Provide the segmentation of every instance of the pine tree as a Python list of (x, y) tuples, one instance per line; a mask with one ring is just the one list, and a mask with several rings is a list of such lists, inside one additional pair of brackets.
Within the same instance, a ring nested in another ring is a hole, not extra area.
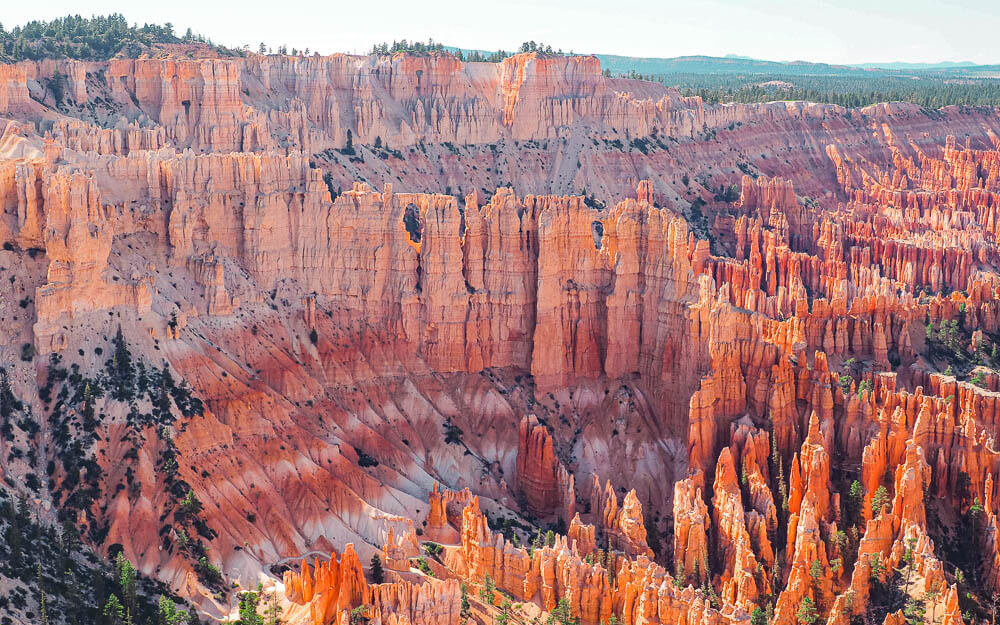
[(109, 597), (103, 609), (103, 614), (108, 625), (122, 625), (124, 621), (123, 618), (124, 609), (116, 595), (112, 594)]
[(73, 571), (69, 569), (65, 569), (66, 587), (67, 589), (64, 594), (66, 609), (66, 623), (69, 625), (80, 625), (80, 617), (83, 606), (83, 598), (79, 583)]
[(817, 558), (811, 562), (808, 573), (814, 582), (818, 582), (819, 579), (822, 575), (823, 570), (820, 562)]
[(559, 600), (555, 609), (550, 614), (546, 621), (546, 625), (577, 625), (579, 620), (572, 615), (572, 608), (568, 599), (564, 597)]
[(349, 619), (350, 625), (361, 625), (365, 623), (369, 620), (366, 616), (369, 606), (365, 605), (360, 605), (351, 610)]
[(19, 507), (27, 507), (25, 502), (22, 498), (18, 509), (12, 505), (4, 502), (3, 509), (7, 517), (8, 525), (5, 537), (9, 551), (10, 565), (15, 570), (19, 570), (23, 563), (23, 538), (22, 529), (24, 525), (21, 514), (19, 514)]
[(468, 618), (470, 611), (470, 605), (468, 597), (468, 589), (466, 584), (463, 580), (460, 585), (461, 601), (461, 616), (464, 618)]
[(258, 605), (260, 600), (260, 586), (257, 591), (246, 591), (241, 594), (239, 600), (239, 612), (241, 625), (263, 625), (263, 619), (257, 612)]
[(116, 575), (119, 587), (122, 593), (126, 625), (131, 625), (138, 614), (136, 575), (136, 570), (129, 560), (125, 557), (123, 553), (119, 552), (116, 558), (115, 565)]
[(280, 618), (283, 608), (278, 603), (277, 593), (273, 590), (268, 594), (268, 604), (264, 611), (264, 625), (279, 625), (281, 621)]
[(510, 615), (509, 611), (512, 606), (510, 599), (504, 598), (500, 607), (501, 611), (495, 620), (496, 625), (507, 625), (510, 621)]
[(133, 396), (132, 387), (133, 383), (132, 360), (120, 325), (113, 340), (114, 351), (112, 358), (112, 375), (114, 387), (113, 397), (117, 400), (124, 401), (130, 400)]
[(881, 562), (880, 556), (876, 553), (871, 558), (869, 562), (870, 570), (870, 579), (877, 582), (881, 580), (885, 572), (885, 567)]
[(489, 605), (493, 605), (494, 595), (496, 590), (496, 586), (494, 581), (490, 575), (486, 574), (483, 581), (483, 586), (479, 593), (481, 601)]
[(384, 571), (381, 560), (377, 553), (372, 556), (370, 563), (371, 565), (371, 576), (374, 583), (379, 584), (384, 583)]
[(814, 601), (810, 596), (804, 597), (796, 614), (797, 621), (803, 625), (814, 625), (819, 618)]
[(860, 522), (860, 516), (863, 508), (864, 494), (863, 488), (858, 480), (854, 480), (850, 487), (848, 497), (848, 505), (850, 513), (851, 522), (855, 524)]
[(680, 588), (684, 588), (686, 575), (683, 560), (679, 557), (678, 557), (675, 564), (674, 583), (675, 587)]
[(905, 620), (908, 625), (924, 625), (926, 609), (923, 602), (915, 598), (910, 597), (906, 601), (903, 611)]
[(161, 595), (159, 599), (157, 609), (158, 625), (183, 625), (183, 620), (187, 620), (187, 614), (183, 611), (179, 610), (174, 602), (168, 598)]
[(875, 492), (871, 503), (872, 517), (877, 519), (881, 514), (884, 507), (890, 501), (887, 489), (883, 486), (879, 486)]
[(39, 562), (36, 566), (36, 578), (39, 595), (39, 606), (41, 625), (49, 625), (48, 610), (46, 596), (43, 585), (42, 572), (42, 568)]
[(90, 432), (96, 430), (97, 422), (95, 416), (95, 402), (91, 388), (90, 383), (86, 382), (84, 387), (83, 398), (83, 427), (85, 431)]
[(542, 547), (543, 539), (540, 529), (537, 529), (534, 537), (531, 542), (530, 546), (532, 550), (539, 549)]

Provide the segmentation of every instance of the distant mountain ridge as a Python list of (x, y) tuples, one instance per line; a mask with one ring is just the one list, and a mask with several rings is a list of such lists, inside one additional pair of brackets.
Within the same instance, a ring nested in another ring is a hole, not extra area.
[(930, 63), (896, 62), (878, 63), (869, 63), (853, 64), (854, 67), (877, 69), (919, 70), (948, 69), (975, 68), (984, 66), (971, 62), (943, 61), (944, 62)]
[[(645, 75), (674, 74), (752, 74), (759, 73), (807, 76), (846, 76), (869, 77), (881, 74), (890, 75), (905, 75), (915, 73), (966, 73), (998, 70), (999, 65), (982, 65), (969, 62), (946, 61), (935, 63), (890, 62), (881, 63), (833, 64), (797, 60), (793, 61), (770, 61), (741, 55), (731, 54), (721, 57), (705, 55), (689, 55), (674, 57), (643, 57), (595, 53), (604, 68), (615, 74), (634, 72)], [(460, 50), (465, 54), (476, 52), (487, 55), (493, 51), (448, 47), (446, 49), (454, 52)]]
[(870, 77), (874, 75), (901, 76), (905, 75), (954, 74), (962, 75), (997, 70), (998, 65), (982, 65), (966, 62), (916, 63), (901, 62), (852, 64), (848, 65), (820, 63), (805, 61), (771, 61), (733, 55), (722, 57), (698, 55), (665, 58), (631, 57), (618, 55), (596, 54), (604, 67), (615, 73), (626, 73), (633, 71), (642, 74), (702, 73), (707, 74), (748, 74), (761, 73), (791, 75)]
[(869, 75), (871, 70), (856, 67), (799, 61), (786, 62), (772, 61), (733, 56), (719, 57), (696, 55), (665, 58), (632, 57), (618, 55), (596, 54), (604, 67), (615, 73), (626, 73), (632, 71), (643, 74), (701, 73), (718, 74), (775, 73), (791, 75)]

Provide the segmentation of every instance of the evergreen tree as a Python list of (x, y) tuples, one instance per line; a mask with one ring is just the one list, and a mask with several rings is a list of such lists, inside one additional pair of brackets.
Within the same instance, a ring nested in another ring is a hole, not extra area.
[(283, 608), (278, 604), (278, 600), (276, 592), (272, 590), (268, 596), (268, 603), (264, 610), (264, 625), (279, 625), (281, 621), (280, 616), (283, 610)]
[(905, 621), (909, 625), (923, 625), (925, 621), (925, 616), (926, 610), (924, 602), (910, 596), (906, 601), (903, 611)]
[(120, 324), (113, 340), (114, 349), (112, 359), (111, 375), (114, 387), (113, 398), (119, 401), (130, 401), (133, 397), (133, 374), (132, 359), (122, 332)]
[(187, 613), (179, 609), (173, 601), (166, 597), (161, 595), (158, 602), (157, 611), (157, 625), (183, 625), (188, 617)]
[(36, 580), (39, 597), (39, 606), (41, 625), (49, 625), (49, 620), (46, 594), (43, 587), (42, 570), (41, 564), (39, 562), (36, 566)]
[(26, 508), (25, 500), (21, 499), (18, 509), (6, 502), (3, 503), (7, 525), (5, 537), (9, 552), (9, 560), (11, 568), (15, 570), (19, 570), (23, 564), (23, 540), (22, 529), (25, 524), (25, 520), (20, 513), (21, 508)]
[(470, 613), (470, 605), (468, 597), (468, 591), (466, 583), (464, 581), (460, 583), (461, 603), (461, 616), (467, 619)]
[(802, 625), (814, 625), (819, 618), (814, 601), (810, 596), (804, 597), (796, 614), (797, 621)]
[(823, 570), (820, 562), (817, 558), (811, 562), (808, 573), (814, 582), (818, 582), (819, 579), (822, 575)]
[(373, 554), (370, 562), (371, 568), (371, 575), (373, 583), (380, 584), (384, 582), (384, 572), (381, 560), (378, 554)]
[(129, 560), (125, 557), (123, 553), (119, 552), (115, 561), (115, 569), (117, 582), (123, 598), (122, 605), (124, 609), (125, 621), (125, 625), (132, 625), (138, 614), (137, 579), (137, 575), (136, 570)]
[(887, 489), (883, 486), (879, 486), (875, 492), (871, 503), (872, 517), (877, 519), (881, 514), (884, 506), (888, 504), (890, 500)]
[(112, 593), (109, 597), (103, 609), (103, 614), (106, 625), (123, 625), (124, 621), (124, 609), (117, 596)]
[(511, 604), (510, 601), (505, 599), (501, 605), (501, 612), (494, 618), (495, 625), (508, 625), (510, 621), (510, 616), (508, 610)]
[(578, 625), (578, 619), (573, 616), (571, 605), (568, 599), (564, 597), (558, 600), (557, 605), (550, 614), (546, 621), (546, 625)]
[(349, 619), (350, 625), (362, 625), (368, 622), (367, 612), (370, 607), (366, 605), (360, 605), (351, 610)]
[(82, 621), (82, 612), (84, 608), (83, 597), (78, 579), (75, 574), (70, 568), (65, 569), (66, 586), (66, 590), (64, 594), (66, 623), (69, 625), (81, 625)]
[(863, 508), (864, 492), (863, 488), (858, 480), (854, 480), (851, 485), (849, 490), (848, 499), (849, 517), (852, 523), (856, 524), (860, 522), (861, 518), (861, 513)]
[(479, 593), (481, 601), (489, 605), (493, 605), (494, 595), (496, 590), (496, 586), (494, 581), (490, 575), (486, 574), (484, 577), (483, 586)]
[(257, 591), (246, 591), (241, 594), (239, 600), (239, 612), (241, 625), (263, 625), (263, 618), (257, 612), (260, 599), (260, 586)]
[(0, 30), (0, 56), (5, 56), (15, 61), (48, 58), (71, 58), (83, 60), (106, 60), (120, 53), (135, 59), (146, 47), (166, 43), (197, 42), (208, 44), (222, 55), (234, 56), (239, 52), (214, 45), (203, 36), (194, 35), (189, 28), (182, 39), (176, 36), (172, 23), (135, 25), (130, 26), (122, 15), (115, 14), (85, 18), (78, 15), (70, 15), (46, 22), (35, 20), (11, 30)]

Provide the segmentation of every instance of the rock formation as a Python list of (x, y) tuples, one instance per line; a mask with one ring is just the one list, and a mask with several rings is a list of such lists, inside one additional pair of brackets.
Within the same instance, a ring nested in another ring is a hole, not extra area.
[[(1000, 115), (985, 106), (929, 110), (897, 102), (856, 109), (800, 102), (710, 105), (658, 84), (603, 76), (597, 58), (519, 53), (499, 63), (465, 63), (448, 54), (117, 58), (102, 63), (51, 59), (0, 66), (0, 355), (0, 470), (8, 491), (43, 524), (70, 523), (90, 551), (120, 552), (209, 617), (226, 619), (233, 583), (270, 578), (285, 562), (302, 561), (282, 578), (291, 622), (350, 625), (352, 609), (381, 624), (442, 625), (487, 621), (503, 609), (519, 624), (544, 619), (563, 603), (582, 624), (748, 623), (755, 614), (779, 625), (804, 621), (898, 623), (923, 609), (933, 623), (979, 619), (1000, 578), (997, 429), (1000, 423), (998, 234), (1000, 230)], [(363, 564), (381, 556), (391, 580), (369, 584)], [(61, 101), (46, 87), (59, 77)]]
[(574, 480), (555, 455), (552, 437), (544, 426), (539, 424), (537, 419), (533, 414), (522, 419), (519, 428), (519, 442), (517, 460), (517, 477), (520, 491), (525, 500), (525, 508), (534, 515), (545, 516), (555, 513), (559, 514), (565, 521), (574, 517), (575, 511), (575, 497)]

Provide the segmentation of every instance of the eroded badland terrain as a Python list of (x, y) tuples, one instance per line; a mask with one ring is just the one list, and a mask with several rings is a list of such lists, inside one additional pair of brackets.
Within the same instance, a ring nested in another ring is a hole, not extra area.
[(926, 623), (949, 625), (989, 618), (1000, 572), (997, 499), (999, 366), (1000, 115), (996, 109), (884, 104), (861, 109), (797, 102), (709, 106), (655, 83), (603, 77), (597, 58), (520, 54), (496, 63), (466, 63), (438, 53), (421, 55), (61, 60), (0, 65), (0, 473), (4, 498), (0, 614), (13, 623), (41, 623), (40, 589), (47, 589), (47, 619), (86, 622), (80, 595), (105, 597), (115, 586), (65, 577), (67, 569), (123, 555), (158, 592), (195, 607), (203, 620), (234, 614), (242, 592), (263, 585), (260, 609), (277, 604), (286, 623), (413, 625), (528, 623), (656, 625)]

